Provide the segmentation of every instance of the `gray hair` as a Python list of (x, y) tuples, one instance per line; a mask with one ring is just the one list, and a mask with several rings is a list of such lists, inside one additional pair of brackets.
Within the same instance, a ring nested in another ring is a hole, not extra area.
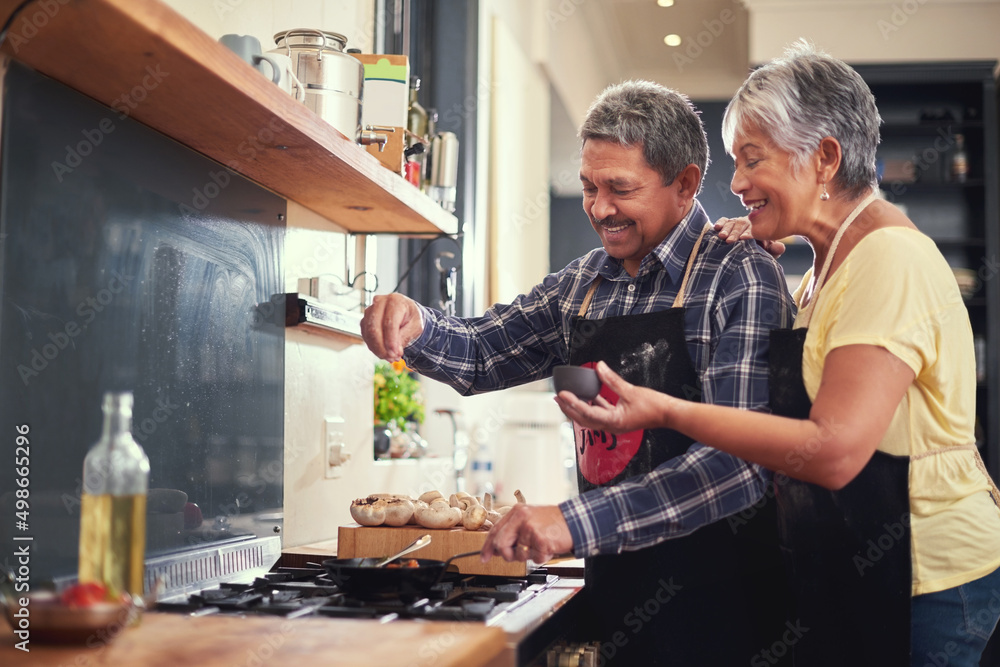
[(723, 119), (722, 134), (726, 149), (731, 155), (736, 129), (754, 125), (790, 155), (793, 169), (800, 171), (825, 137), (834, 137), (841, 144), (842, 162), (833, 181), (849, 200), (856, 199), (872, 188), (877, 187), (875, 158), (881, 120), (871, 90), (858, 73), (843, 62), (817, 50), (805, 40), (799, 40), (786, 50), (783, 57), (775, 59), (753, 71), (727, 106)]
[(627, 147), (641, 144), (646, 162), (660, 174), (663, 185), (670, 185), (688, 164), (695, 164), (700, 168), (703, 182), (709, 161), (707, 137), (698, 112), (685, 95), (653, 82), (631, 80), (610, 86), (603, 91), (589, 108), (578, 134), (584, 145), (588, 139), (606, 140)]

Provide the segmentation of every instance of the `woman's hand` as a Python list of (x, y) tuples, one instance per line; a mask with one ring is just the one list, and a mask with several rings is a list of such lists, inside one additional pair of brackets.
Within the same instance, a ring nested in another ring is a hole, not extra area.
[(578, 424), (594, 430), (618, 434), (648, 428), (657, 428), (666, 426), (665, 421), (668, 417), (668, 409), (678, 401), (665, 394), (648, 388), (635, 386), (623, 379), (603, 362), (598, 362), (596, 370), (601, 381), (619, 396), (617, 404), (613, 405), (600, 395), (592, 404), (588, 404), (569, 392), (563, 391), (558, 394), (555, 400), (566, 416)]
[[(714, 229), (720, 238), (731, 244), (743, 240), (753, 239), (751, 225), (747, 216), (737, 218), (720, 218), (714, 225)], [(758, 240), (759, 245), (776, 259), (782, 256), (786, 249), (785, 244), (779, 241), (766, 240), (762, 241)]]

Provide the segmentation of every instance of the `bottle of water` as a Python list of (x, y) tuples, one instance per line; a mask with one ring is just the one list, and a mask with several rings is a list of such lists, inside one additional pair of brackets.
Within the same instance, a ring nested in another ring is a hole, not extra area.
[(495, 494), (495, 488), (493, 480), (493, 458), (492, 445), (488, 436), (476, 439), (475, 452), (472, 461), (471, 472), (472, 494), (480, 498), (486, 493)]

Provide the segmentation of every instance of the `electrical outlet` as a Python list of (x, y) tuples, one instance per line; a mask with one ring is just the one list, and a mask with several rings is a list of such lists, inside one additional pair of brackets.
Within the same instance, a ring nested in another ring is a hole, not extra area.
[(346, 444), (344, 418), (338, 417), (329, 417), (324, 420), (324, 435), (322, 449), (325, 473), (325, 477), (331, 479), (341, 477), (344, 465), (351, 456), (346, 451)]

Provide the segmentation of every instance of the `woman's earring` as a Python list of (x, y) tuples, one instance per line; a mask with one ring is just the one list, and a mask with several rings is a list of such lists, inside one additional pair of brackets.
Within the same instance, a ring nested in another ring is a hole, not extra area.
[(827, 192), (826, 185), (827, 184), (823, 183), (823, 191), (820, 196), (820, 200), (823, 201), (827, 201), (831, 198), (830, 197), (829, 193)]

